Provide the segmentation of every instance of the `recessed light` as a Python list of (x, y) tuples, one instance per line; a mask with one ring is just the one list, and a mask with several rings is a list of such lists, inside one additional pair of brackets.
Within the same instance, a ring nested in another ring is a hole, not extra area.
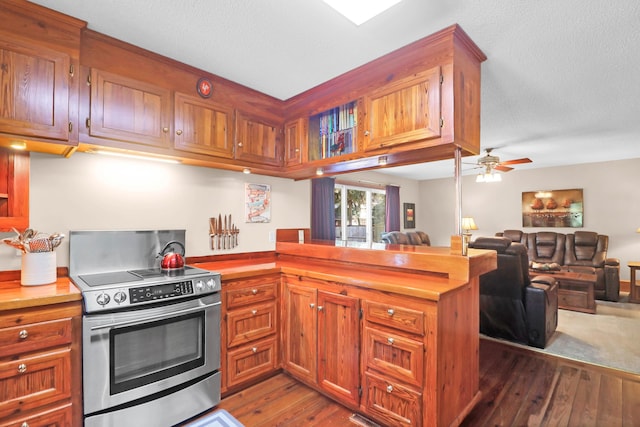
[(351, 21), (356, 25), (359, 25), (390, 8), (402, 0), (325, 0), (323, 1)]

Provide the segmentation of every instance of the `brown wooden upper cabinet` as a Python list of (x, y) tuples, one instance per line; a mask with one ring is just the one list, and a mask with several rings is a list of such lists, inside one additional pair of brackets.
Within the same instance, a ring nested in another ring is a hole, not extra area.
[(175, 128), (174, 145), (176, 149), (194, 153), (210, 155), (227, 158), (233, 158), (233, 120), (234, 114), (233, 107), (202, 100), (198, 98), (180, 93), (175, 93)]
[(90, 73), (90, 119), (87, 123), (90, 136), (162, 148), (170, 148), (170, 132), (172, 127), (171, 104), (171, 94), (169, 90), (143, 82), (94, 68)]
[(276, 166), (282, 165), (282, 157), (280, 145), (282, 130), (282, 125), (277, 123), (271, 123), (261, 118), (238, 111), (236, 113), (236, 149), (235, 158), (239, 160)]
[(0, 147), (0, 231), (11, 231), (12, 227), (22, 230), (29, 226), (29, 166), (30, 156), (28, 152), (18, 152)]
[(405, 143), (441, 137), (441, 74), (440, 67), (434, 67), (380, 88), (366, 95), (364, 101), (366, 112), (366, 121), (364, 135), (365, 150), (371, 150), (383, 148)]
[(70, 55), (24, 41), (8, 40), (0, 34), (0, 106), (0, 127), (3, 133), (65, 141), (69, 139), (70, 126), (69, 115), (69, 80), (72, 73)]
[(304, 162), (302, 155), (306, 146), (307, 124), (307, 120), (303, 119), (298, 119), (285, 123), (284, 128), (284, 149), (285, 153), (284, 158), (284, 162), (285, 166), (289, 166), (298, 165)]

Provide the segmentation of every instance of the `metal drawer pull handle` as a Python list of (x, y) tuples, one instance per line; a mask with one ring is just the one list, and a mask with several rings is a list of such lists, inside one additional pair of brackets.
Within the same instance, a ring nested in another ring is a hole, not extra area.
[(28, 331), (26, 330), (21, 330), (19, 333), (19, 338), (22, 339), (26, 339), (28, 336)]
[(393, 316), (395, 312), (393, 309), (388, 309), (387, 312), (390, 316)]
[(26, 364), (22, 364), (18, 365), (18, 372), (21, 373), (25, 373), (27, 371), (27, 367)]
[(387, 342), (392, 345), (394, 344), (394, 339), (390, 337), (388, 339), (387, 337)]
[(253, 353), (257, 353), (257, 347), (253, 347), (252, 350)]
[(256, 315), (258, 311), (254, 309), (254, 310), (251, 311), (253, 315)]
[(311, 309), (312, 307), (312, 310), (315, 306), (315, 304), (314, 303), (310, 303), (309, 305)]
[(29, 427), (29, 425), (26, 421), (22, 423), (21, 426), (22, 427)]
[(388, 385), (386, 388), (386, 390), (389, 394), (390, 393), (393, 391), (393, 387), (392, 385)]
[(256, 295), (258, 292), (258, 290), (256, 289), (254, 289), (251, 291), (253, 295)]
[(318, 306), (318, 311), (322, 311), (323, 310), (323, 306)]
[(179, 129), (180, 130), (176, 130), (176, 134), (180, 136), (181, 134), (182, 136), (183, 131)]

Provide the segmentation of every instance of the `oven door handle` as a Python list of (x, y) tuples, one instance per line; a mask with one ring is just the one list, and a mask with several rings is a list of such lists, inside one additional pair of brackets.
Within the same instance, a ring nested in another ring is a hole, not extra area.
[(197, 307), (185, 309), (169, 313), (161, 314), (153, 316), (149, 316), (144, 318), (140, 318), (133, 320), (113, 323), (102, 325), (93, 326), (90, 328), (92, 331), (104, 329), (108, 329), (120, 327), (124, 327), (164, 319), (190, 313), (217, 306), (221, 305), (221, 302), (215, 302), (217, 303), (202, 305)]

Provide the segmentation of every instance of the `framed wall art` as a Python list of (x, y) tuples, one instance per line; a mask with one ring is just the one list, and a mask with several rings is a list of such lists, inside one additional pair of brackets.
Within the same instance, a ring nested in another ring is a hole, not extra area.
[(415, 203), (403, 203), (404, 221), (404, 229), (415, 229)]
[(558, 227), (579, 228), (583, 227), (584, 216), (583, 211), (583, 189), (567, 189), (565, 190), (547, 190), (524, 192), (522, 194), (522, 227)]
[(245, 222), (252, 223), (265, 223), (270, 222), (270, 215), (271, 189), (269, 184), (253, 184), (245, 183)]

